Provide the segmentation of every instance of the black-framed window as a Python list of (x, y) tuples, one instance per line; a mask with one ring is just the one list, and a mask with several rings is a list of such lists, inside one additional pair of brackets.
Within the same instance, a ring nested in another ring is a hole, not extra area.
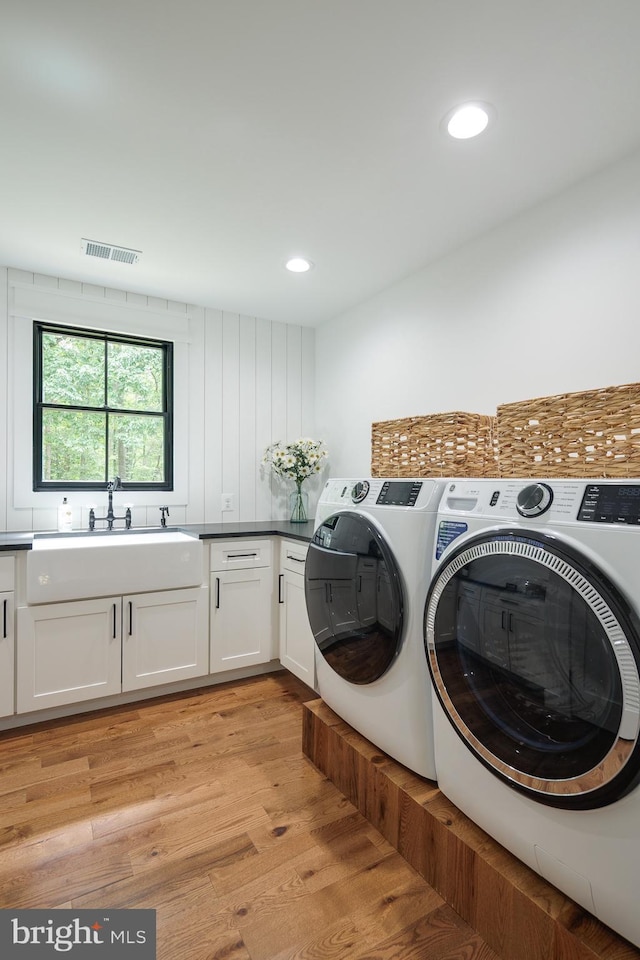
[(34, 327), (34, 490), (103, 489), (108, 481), (118, 475), (127, 490), (173, 490), (173, 345), (169, 342), (35, 322)]

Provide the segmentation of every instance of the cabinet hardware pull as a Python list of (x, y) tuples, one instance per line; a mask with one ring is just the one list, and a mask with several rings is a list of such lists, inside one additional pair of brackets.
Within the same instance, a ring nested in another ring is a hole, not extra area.
[(305, 563), (305, 559), (294, 556), (287, 554), (287, 559), (290, 560), (300, 563)]
[(113, 603), (113, 639), (117, 638), (116, 637), (116, 620), (117, 612), (116, 603)]
[(218, 609), (220, 608), (220, 578), (216, 576), (216, 581), (215, 604), (215, 608)]
[(230, 554), (232, 553), (227, 554), (227, 559), (239, 559), (256, 557), (258, 555), (256, 551), (251, 553), (244, 553)]
[(4, 598), (3, 605), (3, 638), (7, 639), (7, 610), (8, 600)]
[(129, 636), (131, 636), (133, 631), (132, 627), (133, 627), (132, 619), (133, 609), (133, 605), (131, 601), (129, 601)]
[(284, 575), (280, 573), (278, 580), (278, 601), (281, 605), (284, 602), (283, 597), (283, 591), (282, 589), (283, 585)]
[(512, 634), (514, 632), (513, 627), (513, 614), (509, 612), (509, 630)]
[(362, 592), (362, 576), (360, 575), (359, 574), (358, 579), (357, 592), (360, 593)]
[(506, 615), (505, 610), (501, 611), (501, 629), (505, 631), (505, 619)]

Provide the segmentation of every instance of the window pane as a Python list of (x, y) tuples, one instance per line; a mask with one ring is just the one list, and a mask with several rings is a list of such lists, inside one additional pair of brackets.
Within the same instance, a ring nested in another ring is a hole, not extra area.
[(111, 414), (109, 418), (109, 476), (119, 476), (124, 481), (130, 483), (155, 483), (164, 482), (164, 421), (163, 417)]
[(92, 412), (51, 410), (44, 409), (42, 413), (43, 420), (42, 481), (91, 482), (105, 482), (105, 414)]
[(43, 402), (83, 406), (104, 407), (104, 364), (105, 346), (103, 341), (52, 333), (42, 333), (42, 384)]
[(170, 437), (172, 383), (166, 377), (171, 368), (172, 349), (169, 343), (72, 328), (64, 328), (36, 322), (39, 369), (39, 378), (34, 383), (34, 422), (42, 431), (35, 441), (34, 488), (101, 485), (116, 474), (133, 487), (146, 485), (167, 488), (172, 485)]
[(163, 352), (161, 348), (145, 347), (125, 343), (109, 342), (108, 347), (108, 406), (112, 408), (163, 412)]

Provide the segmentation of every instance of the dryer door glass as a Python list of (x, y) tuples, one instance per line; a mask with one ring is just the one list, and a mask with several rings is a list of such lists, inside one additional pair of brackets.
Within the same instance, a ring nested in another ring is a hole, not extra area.
[(403, 599), (400, 575), (393, 555), (382, 535), (365, 517), (356, 513), (344, 512), (330, 516), (316, 530), (308, 551), (305, 568), (305, 592), (310, 623), (319, 650), (333, 670), (346, 680), (356, 684), (372, 683), (387, 671), (399, 651), (402, 636), (403, 614)]
[(442, 565), (431, 587), (425, 615), (425, 639), (428, 660), (436, 690), (449, 719), (479, 759), (510, 784), (544, 803), (572, 807), (597, 807), (618, 798), (636, 782), (640, 767), (639, 732), (640, 694), (638, 626), (625, 601), (600, 571), (554, 539), (521, 531), (504, 531), (470, 539)]

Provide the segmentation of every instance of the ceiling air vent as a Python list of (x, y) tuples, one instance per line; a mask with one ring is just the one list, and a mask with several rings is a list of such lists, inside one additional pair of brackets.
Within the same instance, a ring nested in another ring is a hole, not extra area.
[(86, 255), (127, 264), (134, 264), (138, 262), (141, 254), (141, 251), (90, 240), (82, 238), (82, 250)]

